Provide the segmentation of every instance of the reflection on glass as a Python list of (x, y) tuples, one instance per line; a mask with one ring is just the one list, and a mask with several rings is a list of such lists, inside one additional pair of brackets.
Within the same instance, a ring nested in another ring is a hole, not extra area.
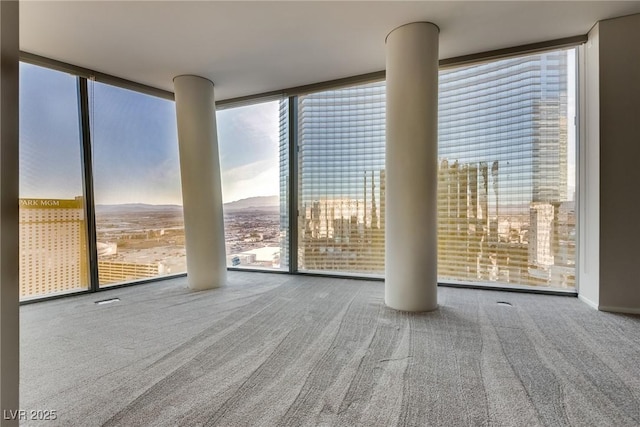
[(222, 183), (227, 261), (228, 267), (256, 269), (286, 269), (288, 265), (288, 239), (287, 235), (288, 221), (287, 203), (288, 173), (287, 100), (282, 100), (226, 109), (217, 112)]
[(82, 177), (76, 79), (70, 75), (28, 64), (20, 63), (20, 163), (19, 216), (20, 298), (27, 299), (88, 289), (88, 262), (86, 238), (86, 226), (82, 193)]
[(375, 83), (316, 93), (299, 97), (298, 112), (299, 116), (298, 211), (298, 264), (300, 270), (380, 275), (384, 273), (384, 218), (385, 182), (384, 168), (385, 136), (385, 82)]
[(440, 280), (494, 282), (539, 286), (570, 288), (575, 286), (575, 133), (572, 123), (575, 112), (575, 53), (573, 49), (507, 59), (447, 70), (440, 73), (439, 125), (439, 187), (438, 192), (439, 228), (438, 267)]
[[(488, 62), (440, 71), (439, 91), (438, 274), (441, 281), (466, 282), (486, 282), (562, 288), (575, 288), (575, 127), (575, 49), (570, 49)], [(385, 119), (384, 82), (300, 96), (299, 107), (299, 178), (298, 258), (300, 270), (310, 270), (381, 274), (384, 270), (384, 125)]]
[(186, 257), (184, 243), (184, 230), (175, 109), (173, 102), (159, 98), (99, 83), (92, 83), (90, 87), (90, 110), (96, 218), (99, 284), (103, 286), (110, 284), (186, 272)]

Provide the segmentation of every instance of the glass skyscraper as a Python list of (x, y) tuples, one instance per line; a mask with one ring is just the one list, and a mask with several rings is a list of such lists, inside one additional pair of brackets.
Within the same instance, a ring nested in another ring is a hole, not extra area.
[[(575, 212), (568, 172), (568, 136), (568, 64), (572, 51), (562, 50), (448, 69), (440, 71), (439, 98), (439, 280), (466, 282), (493, 282), (573, 288), (575, 279)], [(380, 82), (300, 96), (298, 107), (298, 260), (300, 270), (382, 274), (384, 270), (384, 204), (385, 82)]]
[(364, 274), (382, 274), (384, 270), (384, 213), (381, 194), (384, 182), (385, 106), (385, 88), (383, 83), (372, 83), (348, 88), (315, 93), (299, 97), (298, 113), (298, 265), (300, 270), (317, 271), (333, 271)]
[(440, 75), (439, 116), (439, 277), (444, 280), (485, 281), (572, 288), (575, 283), (575, 219), (574, 200), (568, 200), (568, 50), (551, 52), (500, 60), (442, 71)]

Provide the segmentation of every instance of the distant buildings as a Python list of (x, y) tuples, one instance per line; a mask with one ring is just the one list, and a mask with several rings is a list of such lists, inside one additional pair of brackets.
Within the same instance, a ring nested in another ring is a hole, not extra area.
[(298, 267), (302, 270), (330, 270), (342, 272), (366, 274), (384, 274), (384, 199), (385, 83), (373, 83), (352, 87), (315, 93), (299, 97), (298, 108), (298, 248)]
[[(301, 214), (299, 226), (300, 239), (299, 260), (304, 263), (304, 270), (331, 270), (341, 272), (372, 274), (384, 274), (384, 213), (379, 217), (377, 213), (380, 208), (376, 201), (376, 193), (380, 194), (375, 185), (369, 186), (365, 185), (363, 197), (359, 199), (329, 199), (313, 202), (310, 206), (306, 206)], [(378, 171), (376, 179), (379, 181), (382, 171)], [(374, 172), (372, 172), (370, 182), (374, 182)]]
[(26, 298), (61, 293), (88, 288), (88, 266), (83, 198), (78, 197), (70, 200), (54, 199), (19, 199), (20, 256), (20, 296)]
[(155, 277), (162, 275), (167, 274), (166, 267), (163, 263), (159, 262), (150, 263), (115, 261), (98, 261), (99, 284), (102, 286), (110, 284)]
[[(82, 290), (89, 288), (88, 263), (88, 253), (84, 203), (81, 196), (74, 199), (19, 199), (20, 264), (20, 297), (25, 299)], [(165, 264), (160, 262), (129, 261), (109, 259), (117, 254), (117, 243), (98, 243), (98, 264), (99, 282), (101, 286), (108, 284), (153, 277), (169, 273)], [(148, 235), (138, 236), (139, 232), (132, 232), (123, 236), (133, 239), (139, 239)]]
[(529, 262), (533, 265), (548, 269), (554, 264), (554, 229), (557, 218), (554, 221), (554, 215), (557, 211), (554, 206), (548, 203), (532, 203), (530, 210), (530, 215)]
[(280, 269), (280, 246), (266, 246), (248, 250), (239, 253), (227, 254), (227, 265), (231, 267), (248, 267), (259, 268)]

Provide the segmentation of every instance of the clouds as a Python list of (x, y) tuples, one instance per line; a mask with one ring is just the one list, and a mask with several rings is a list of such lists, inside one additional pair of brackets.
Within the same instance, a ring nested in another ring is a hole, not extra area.
[(268, 102), (219, 111), (217, 115), (217, 120), (219, 140), (220, 160), (222, 170), (223, 194), (223, 201), (228, 202), (250, 197), (277, 195), (279, 190), (279, 101)]
[(277, 160), (268, 158), (252, 163), (239, 166), (235, 168), (223, 170), (222, 175), (222, 186), (223, 200), (225, 203), (251, 197), (277, 195), (279, 190), (279, 172)]
[[(175, 131), (175, 111), (168, 101), (107, 87), (97, 87), (96, 92), (94, 134), (94, 165), (96, 202), (102, 204), (131, 203), (167, 204), (182, 204), (177, 135)], [(278, 148), (279, 128), (278, 101), (224, 110), (217, 113), (223, 199), (227, 202), (250, 197), (276, 195), (279, 190)]]

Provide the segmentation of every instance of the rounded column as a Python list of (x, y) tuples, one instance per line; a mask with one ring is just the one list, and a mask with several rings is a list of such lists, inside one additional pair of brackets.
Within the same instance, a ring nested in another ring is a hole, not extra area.
[(176, 107), (180, 162), (186, 246), (188, 283), (191, 289), (202, 290), (223, 286), (226, 282), (226, 261), (221, 178), (218, 147), (213, 83), (209, 80), (198, 76), (184, 75), (174, 78), (175, 103)]
[(426, 22), (418, 22), (397, 27), (386, 38), (386, 238), (385, 279), (385, 304), (392, 308), (405, 311), (429, 311), (437, 308), (437, 179), (438, 61), (438, 43), (439, 29), (436, 25)]

